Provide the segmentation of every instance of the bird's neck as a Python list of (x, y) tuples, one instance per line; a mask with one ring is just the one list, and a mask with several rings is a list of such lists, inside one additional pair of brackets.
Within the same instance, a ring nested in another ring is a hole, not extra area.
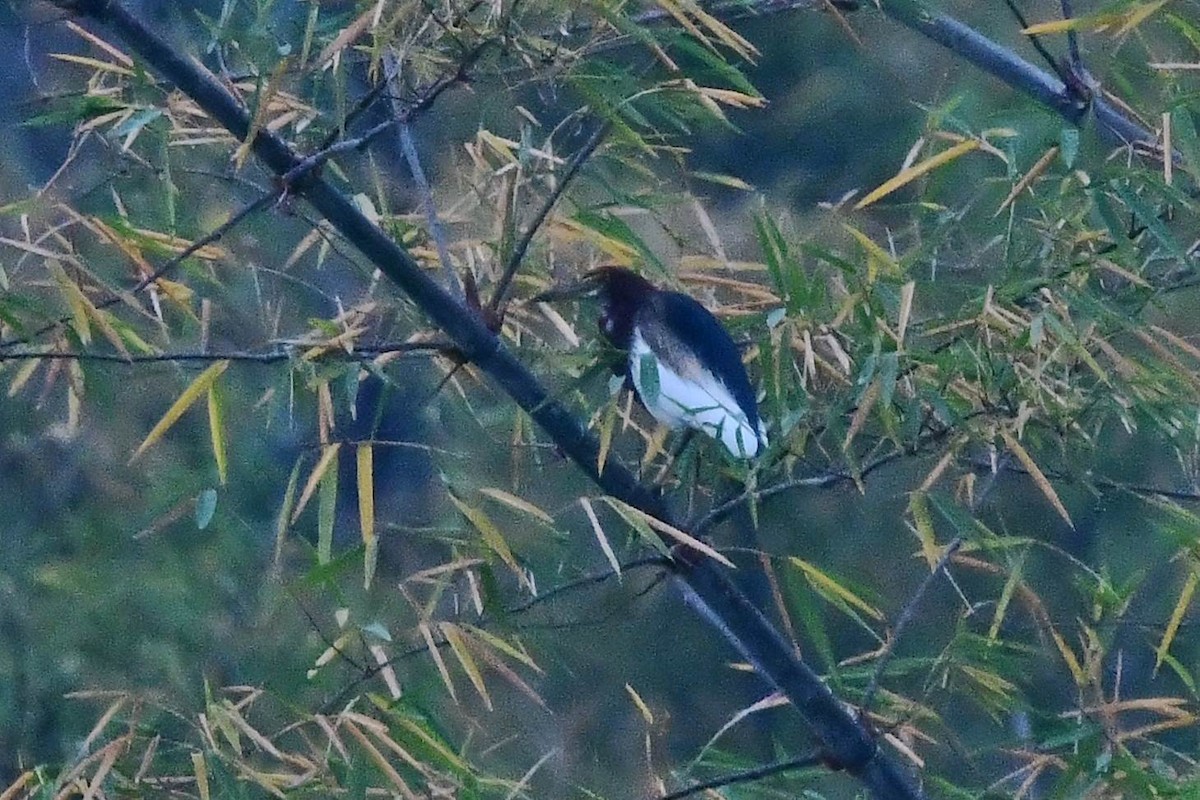
[(622, 350), (630, 349), (635, 321), (639, 308), (640, 300), (622, 293), (610, 295), (599, 320), (600, 329), (613, 346)]

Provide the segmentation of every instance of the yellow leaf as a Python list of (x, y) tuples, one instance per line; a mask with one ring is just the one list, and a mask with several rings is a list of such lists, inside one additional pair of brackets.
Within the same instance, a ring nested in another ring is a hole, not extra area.
[(1126, 14), (1114, 13), (1097, 14), (1049, 21), (1028, 26), (1021, 31), (1024, 35), (1033, 36), (1067, 32), (1077, 30), (1094, 30), (1098, 31), (1119, 23), (1126, 18)]
[(318, 492), (317, 526), (318, 530), (317, 554), (318, 564), (327, 564), (332, 560), (333, 534), (335, 525), (339, 475), (338, 454), (336, 450), (320, 481)]
[(209, 387), (207, 400), (211, 443), (220, 483), (225, 486), (227, 479), (227, 453), (223, 419), (224, 415), (223, 404), (217, 385), (215, 383)]
[(323, 446), (321, 456), (308, 479), (296, 507), (291, 516), (291, 523), (295, 524), (320, 482), (325, 472), (333, 461), (340, 447), (340, 442)]
[(1059, 145), (1054, 145), (1015, 183), (1012, 189), (992, 216), (998, 216), (1048, 168), (1059, 152)]
[(1157, 672), (1169, 650), (1197, 587), (1198, 575), (1194, 568), (1189, 574), (1174, 608), (1163, 636), (1156, 650), (1156, 658), (1154, 672)]
[(1049, 628), (1053, 639), (1064, 661), (1067, 665), (1078, 687), (1083, 687), (1088, 685), (1089, 678), (1073, 652), (1052, 624)]
[(874, 619), (882, 620), (885, 615), (839, 583), (827, 574), (808, 562), (796, 557), (788, 557), (790, 561), (804, 572), (805, 576), (817, 590), (839, 599)]
[(121, 76), (132, 77), (135, 73), (130, 69), (97, 59), (77, 55), (60, 53), (50, 53), (49, 58), (68, 63), (72, 63), (102, 72), (111, 72)]
[(509, 547), (502, 533), (483, 510), (468, 505), (455, 496), (452, 492), (447, 492), (451, 501), (479, 533), (484, 542), (510, 569), (522, 585), (528, 586), (528, 578)]
[(916, 491), (910, 496), (909, 511), (913, 518), (914, 523), (913, 527), (921, 546), (922, 555), (927, 562), (931, 570), (935, 568), (941, 557), (941, 553), (938, 547), (930, 513), (928, 507), (927, 494), (923, 491)]
[(74, 280), (69, 277), (60, 263), (54, 259), (47, 259), (46, 264), (48, 269), (58, 284), (70, 309), (72, 320), (72, 325), (83, 344), (88, 345), (91, 341), (91, 335), (87, 307), (90, 303)]
[(1118, 30), (1114, 32), (1114, 36), (1122, 36), (1140, 25), (1148, 18), (1164, 6), (1170, 0), (1157, 0), (1157, 2), (1148, 3), (1134, 8), (1126, 13), (1126, 18)]
[(209, 800), (210, 796), (207, 767), (204, 754), (200, 752), (193, 752), (191, 756), (198, 794), (201, 800)]
[(645, 723), (651, 727), (654, 723), (654, 716), (652, 711), (639, 694), (630, 684), (626, 683), (625, 688), (641, 715)]
[(889, 253), (877, 244), (869, 237), (849, 224), (844, 224), (843, 228), (855, 238), (868, 255), (868, 283), (874, 283), (881, 265), (886, 273), (892, 275), (900, 274), (901, 270), (898, 264)]
[(1001, 434), (1008, 448), (1015, 454), (1022, 465), (1029, 473), (1035, 484), (1063, 520), (1074, 530), (1075, 527), (1067, 511), (1047, 478), (1029, 454), (1010, 433), (1004, 430)]
[(207, 392), (217, 379), (228, 367), (231, 362), (222, 360), (211, 365), (200, 374), (183, 392), (167, 411), (139, 446), (131, 458), (130, 462), (136, 459), (146, 450), (160, 439), (198, 399), (203, 394)]
[(938, 154), (905, 169), (869, 193), (855, 204), (855, 211), (864, 208), (920, 177), (953, 160), (980, 147), (979, 141), (968, 139), (957, 144)]
[(25, 364), (20, 367), (13, 379), (8, 390), (8, 397), (15, 397), (29, 381), (38, 367), (42, 364), (42, 359), (29, 359)]
[(346, 730), (357, 740), (380, 771), (387, 776), (402, 797), (408, 800), (415, 800), (418, 796), (408, 785), (400, 774), (395, 768), (354, 722), (343, 718), (340, 725)]
[(287, 74), (291, 59), (286, 57), (280, 60), (264, 86), (260, 90), (256, 99), (255, 110), (246, 136), (235, 152), (232, 159), (236, 170), (240, 170), (251, 151), (255, 140), (260, 130), (267, 126), (268, 111), (271, 101), (278, 91), (283, 78)]
[(457, 703), (457, 697), (451, 677), (437, 645), (433, 638), (431, 629), (427, 623), (421, 622), (418, 627), (425, 641), (431, 657), (448, 692), (453, 700)]
[(497, 488), (488, 487), (480, 489), (481, 493), (497, 501), (529, 515), (548, 525), (553, 525), (553, 518), (535, 505), (519, 497)]
[(465, 624), (461, 628), (464, 633), (469, 633), (475, 637), (482, 639), (484, 643), (497, 649), (540, 674), (545, 673), (528, 654), (516, 648), (506, 641), (482, 628)]
[(449, 748), (439, 739), (432, 737), (417, 721), (404, 717), (399, 717), (394, 720), (396, 725), (407, 730), (433, 751), (437, 753), (440, 758), (453, 769), (466, 774), (471, 768), (459, 755)]
[(1016, 691), (1016, 685), (994, 672), (962, 663), (959, 668), (970, 678), (983, 688), (995, 694), (1005, 697), (1011, 697)]
[(356, 449), (357, 492), (361, 534), (364, 547), (364, 588), (369, 588), (375, 569), (377, 557), (377, 542), (375, 528), (373, 469), (373, 451), (370, 443), (360, 443)]
[(593, 531), (606, 558), (617, 576), (621, 576), (621, 565), (603, 530), (588, 498), (580, 496), (580, 501), (591, 524)]
[(486, 687), (481, 671), (469, 651), (465, 639), (458, 628), (452, 623), (439, 623), (439, 628), (452, 651), (483, 701), (488, 710), (493, 710), (492, 702)]
[(638, 520), (662, 534), (731, 568), (736, 569), (735, 565), (726, 557), (704, 542), (689, 534), (647, 513), (625, 503), (613, 497), (605, 496), (603, 500), (628, 521)]

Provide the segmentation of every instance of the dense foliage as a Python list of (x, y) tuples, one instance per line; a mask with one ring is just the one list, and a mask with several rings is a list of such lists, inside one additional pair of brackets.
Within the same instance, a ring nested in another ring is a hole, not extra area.
[[(1197, 638), (1190, 612), (1200, 575), (1200, 347), (1197, 328), (1200, 144), (1195, 120), (1200, 4), (1125, 1), (1068, 15), (1055, 3), (990, 8), (970, 22), (1025, 52), (1084, 50), (1040, 68), (1063, 79), (1066, 109), (1017, 95), (895, 23), (932, 11), (916, 4), (686, 3), (223, 0), (139, 12), (146, 26), (208, 69), (250, 112), (245, 144), (110, 28), (59, 6), (22, 8), (7, 39), (38, 97), (15, 108), (0, 223), (0, 504), (7, 512), (0, 589), (0, 771), (6, 798), (84, 795), (508, 797), (657, 797), (711, 779), (727, 797), (850, 796), (862, 787), (828, 760), (801, 719), (671, 587), (668, 546), (718, 562), (930, 796), (1185, 796), (1198, 786)], [(668, 436), (620, 386), (588, 301), (550, 305), (528, 299), (601, 264), (622, 264), (704, 301), (742, 344), (772, 439), (767, 455), (747, 465), (703, 437)], [(598, 472), (624, 465), (664, 494), (683, 530), (605, 493), (348, 238), (293, 190), (314, 174), (333, 184), (530, 367), (599, 441)], [(248, 144), (269, 131), (312, 160), (282, 179), (261, 164)], [(1114, 139), (1110, 111), (1145, 140)], [(778, 758), (796, 763), (741, 778)]]

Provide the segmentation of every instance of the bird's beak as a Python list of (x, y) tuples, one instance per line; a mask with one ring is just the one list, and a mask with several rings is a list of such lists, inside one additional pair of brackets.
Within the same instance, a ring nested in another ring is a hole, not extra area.
[(598, 275), (594, 271), (585, 274), (582, 278), (576, 281), (552, 287), (532, 297), (529, 302), (537, 303), (544, 302), (552, 302), (561, 300), (592, 296), (598, 293), (602, 285)]

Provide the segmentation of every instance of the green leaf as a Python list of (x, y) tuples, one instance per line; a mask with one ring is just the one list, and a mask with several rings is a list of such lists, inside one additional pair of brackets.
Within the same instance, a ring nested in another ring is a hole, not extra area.
[(162, 109), (152, 107), (139, 110), (130, 116), (118, 125), (111, 129), (110, 133), (113, 137), (121, 138), (133, 133), (139, 132), (146, 125), (163, 116)]
[(125, 105), (105, 96), (86, 95), (82, 97), (67, 98), (59, 104), (58, 108), (41, 115), (36, 115), (21, 122), (22, 127), (33, 128), (76, 124), (126, 107)]
[(195, 522), (198, 529), (203, 530), (208, 526), (214, 515), (217, 506), (218, 494), (216, 490), (212, 488), (204, 489), (198, 496), (195, 511)]
[(647, 406), (656, 404), (660, 393), (658, 363), (656, 357), (651, 353), (646, 353), (641, 356), (638, 363), (640, 387), (642, 399)]
[(1136, 217), (1167, 252), (1182, 263), (1187, 265), (1188, 259), (1185, 249), (1174, 237), (1163, 223), (1157, 211), (1123, 182), (1115, 181), (1111, 184), (1113, 190), (1130, 209)]
[(1171, 127), (1175, 145), (1181, 153), (1191, 175), (1194, 183), (1200, 184), (1200, 141), (1190, 110), (1184, 106), (1174, 110), (1171, 114)]
[(331, 560), (333, 535), (338, 485), (338, 452), (334, 451), (328, 466), (321, 478), (318, 493), (318, 560), (319, 564), (326, 564)]
[(1065, 126), (1061, 129), (1060, 136), (1060, 156), (1065, 166), (1069, 168), (1073, 167), (1079, 150), (1080, 140), (1080, 131), (1075, 126)]

